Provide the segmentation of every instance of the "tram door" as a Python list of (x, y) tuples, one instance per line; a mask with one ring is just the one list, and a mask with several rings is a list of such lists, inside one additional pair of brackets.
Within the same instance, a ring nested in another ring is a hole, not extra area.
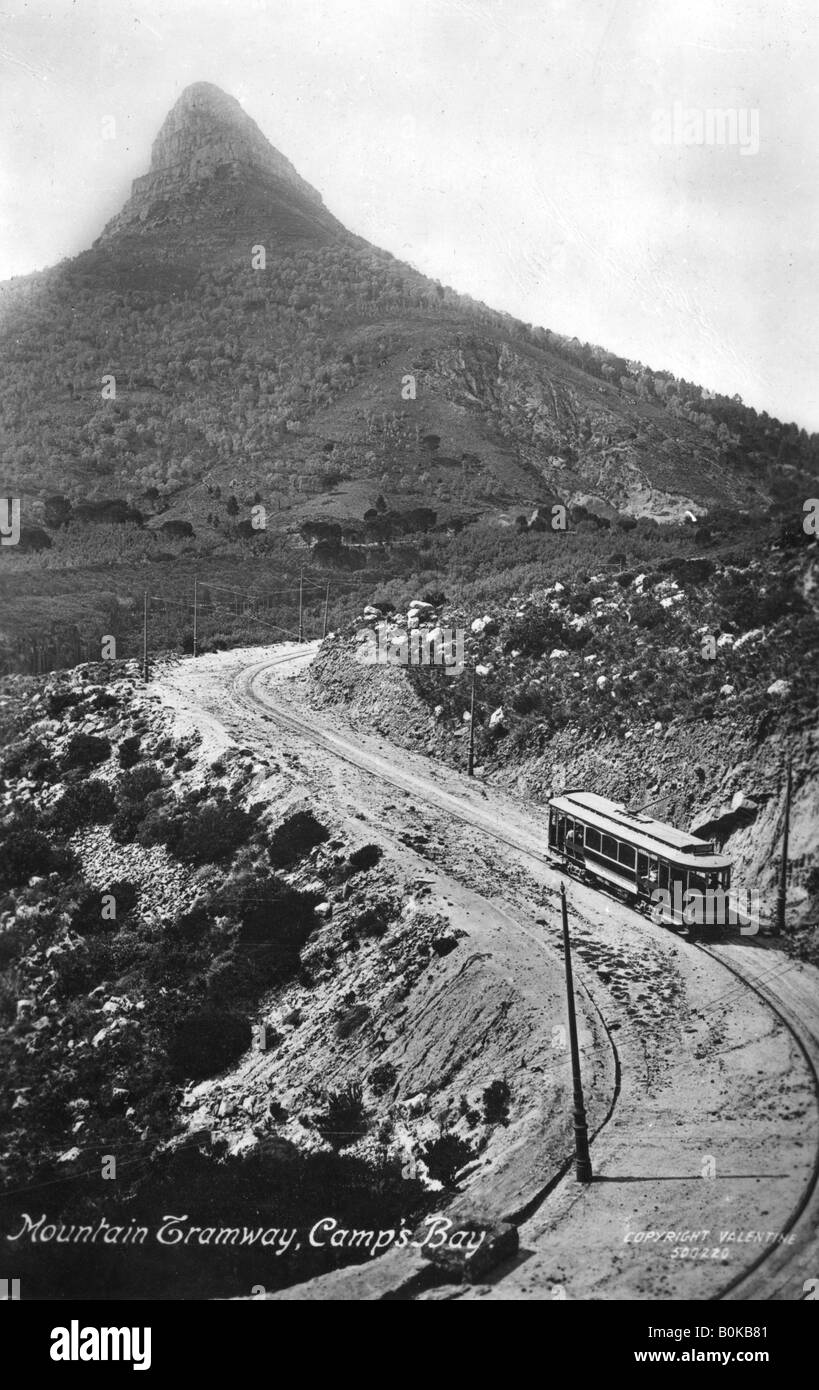
[(638, 851), (636, 862), (636, 874), (638, 891), (649, 894), (650, 890), (648, 882), (649, 866), (649, 859), (648, 854)]

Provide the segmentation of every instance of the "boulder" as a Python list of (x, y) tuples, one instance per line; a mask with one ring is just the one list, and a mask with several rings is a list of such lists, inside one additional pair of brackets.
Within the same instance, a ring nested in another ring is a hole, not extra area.
[[(452, 1283), (478, 1283), (496, 1266), (514, 1257), (518, 1251), (519, 1239), (517, 1227), (510, 1223), (494, 1219), (472, 1216), (460, 1217), (453, 1211), (450, 1215), (452, 1226), (448, 1233), (448, 1243), (436, 1248), (423, 1245), (422, 1254)], [(420, 1227), (414, 1238), (419, 1241), (429, 1232), (429, 1226), (427, 1222)], [(463, 1241), (461, 1248), (453, 1248), (450, 1243), (453, 1237)], [(465, 1241), (462, 1235), (463, 1231), (469, 1234)]]

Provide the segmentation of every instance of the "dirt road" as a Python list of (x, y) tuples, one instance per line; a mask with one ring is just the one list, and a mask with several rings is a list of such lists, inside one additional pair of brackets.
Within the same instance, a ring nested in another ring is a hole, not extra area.
[[(569, 883), (575, 973), (584, 1004), (581, 1059), (592, 1126), (594, 1182), (583, 1188), (565, 1168), (571, 1149), (570, 1112), (517, 1128), (515, 1145), (469, 1183), (469, 1198), (481, 1197), (519, 1224), (520, 1255), (481, 1286), (436, 1288), (420, 1297), (524, 1299), (803, 1298), (805, 1281), (819, 1276), (819, 1199), (817, 1195), (819, 1015), (817, 971), (750, 937), (702, 950), (587, 887)], [(336, 817), (388, 845), (410, 873), (434, 867), (437, 892), (467, 919), (481, 946), (536, 1012), (539, 1000), (550, 1014), (536, 1021), (551, 1043), (565, 1098), (568, 1072), (559, 984), (562, 972), (557, 905), (560, 876), (544, 855), (543, 813), (440, 765), (344, 726), (339, 718), (310, 709), (303, 674), (316, 648), (291, 646), (222, 653), (178, 664), (157, 686), (185, 721), (253, 750), (287, 749), (319, 800), (331, 803)], [(342, 1271), (278, 1297), (371, 1298), (396, 1297), (412, 1273), (394, 1253), (366, 1267)]]

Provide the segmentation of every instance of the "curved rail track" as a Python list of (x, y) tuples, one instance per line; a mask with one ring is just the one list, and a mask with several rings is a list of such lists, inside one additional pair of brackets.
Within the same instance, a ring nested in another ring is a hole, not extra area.
[[(533, 844), (531, 833), (516, 837), (501, 831), (493, 813), (439, 788), (434, 789), (417, 778), (396, 772), (387, 759), (363, 750), (357, 755), (344, 738), (318, 728), (260, 694), (258, 686), (270, 668), (313, 656), (312, 648), (265, 660), (239, 671), (230, 684), (236, 702), (261, 713), (262, 717), (329, 753), (333, 757), (377, 778), (401, 792), (411, 792), (433, 808), (444, 811), (464, 825), (489, 834), (494, 842), (502, 844), (559, 876), (562, 869), (551, 855), (541, 853)], [(819, 1229), (819, 1152), (817, 1148), (810, 1177), (780, 1232), (786, 1236), (800, 1226), (802, 1241), (795, 1253), (781, 1245), (768, 1245), (710, 1299), (771, 1297), (753, 1290), (760, 1287), (757, 1277), (761, 1268), (775, 1266), (781, 1276), (794, 1253), (803, 1254)], [(713, 959), (765, 1003), (791, 1035), (804, 1060), (812, 1084), (814, 1104), (819, 1115), (819, 1034), (768, 987), (791, 968), (787, 963), (756, 977), (747, 965), (725, 959), (725, 949), (690, 940), (689, 944)], [(584, 990), (598, 1015), (612, 1049), (615, 1067), (615, 1087), (607, 1114), (594, 1133), (599, 1134), (612, 1118), (620, 1091), (620, 1060), (614, 1040), (600, 1009), (588, 990)], [(550, 1180), (537, 1197), (527, 1204), (527, 1212), (535, 1209), (571, 1165), (571, 1158)], [(536, 940), (536, 935), (514, 918), (515, 928)], [(804, 1271), (819, 1274), (819, 1256), (815, 1268), (807, 1264)], [(507, 916), (494, 900), (491, 908)]]

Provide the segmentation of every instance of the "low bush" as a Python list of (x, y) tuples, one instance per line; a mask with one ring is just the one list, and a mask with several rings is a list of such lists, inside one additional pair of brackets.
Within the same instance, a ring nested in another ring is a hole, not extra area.
[(326, 1110), (316, 1121), (316, 1128), (323, 1138), (337, 1149), (348, 1147), (363, 1137), (367, 1133), (368, 1122), (363, 1102), (363, 1089), (360, 1083), (352, 1082), (340, 1090), (327, 1092)]
[(105, 937), (92, 935), (78, 948), (56, 954), (52, 957), (51, 964), (55, 977), (55, 993), (62, 1001), (88, 992), (113, 974), (111, 949)]
[(206, 1008), (191, 1014), (174, 1027), (167, 1044), (168, 1063), (173, 1077), (180, 1080), (201, 1080), (219, 1073), (235, 1062), (251, 1046), (252, 1030), (249, 1021), (233, 1012), (216, 1008)]
[(379, 1064), (369, 1073), (368, 1080), (370, 1087), (375, 1095), (381, 1096), (393, 1088), (397, 1080), (397, 1071), (392, 1063), (387, 1062)]
[(170, 850), (181, 860), (199, 864), (219, 861), (233, 854), (244, 843), (255, 828), (255, 818), (241, 808), (228, 802), (208, 801), (201, 805), (186, 811), (172, 821), (172, 832), (167, 842)]
[(4, 777), (13, 779), (23, 777), (29, 777), (38, 781), (46, 780), (47, 770), (53, 769), (45, 746), (37, 737), (31, 737), (23, 742), (6, 750), (2, 764), (2, 773)]
[(444, 1132), (440, 1136), (424, 1145), (420, 1155), (431, 1177), (443, 1183), (445, 1187), (452, 1187), (456, 1173), (475, 1157), (475, 1151), (469, 1143), (454, 1132)]
[(70, 870), (74, 862), (74, 857), (69, 851), (55, 848), (43, 832), (30, 828), (19, 828), (7, 833), (0, 846), (0, 887), (7, 888), (19, 887), (35, 875), (45, 875), (53, 872), (64, 873)]
[(151, 793), (162, 786), (162, 774), (159, 768), (153, 763), (143, 763), (125, 772), (119, 781), (117, 788), (120, 795), (128, 801), (141, 801)]
[(115, 814), (111, 824), (111, 835), (115, 842), (121, 844), (133, 842), (145, 814), (145, 808), (137, 803), (128, 803), (120, 808)]
[(329, 838), (329, 830), (309, 811), (300, 811), (290, 816), (274, 831), (269, 840), (268, 849), (269, 858), (274, 867), (287, 868), (308, 854), (315, 846), (324, 842)]
[(50, 694), (47, 701), (47, 710), (49, 718), (58, 719), (67, 709), (75, 707), (83, 702), (83, 694), (77, 691), (68, 690), (64, 691), (55, 691)]
[(505, 1078), (494, 1081), (484, 1089), (482, 1098), (483, 1104), (484, 1118), (487, 1124), (507, 1124), (511, 1099), (511, 1089)]
[(352, 852), (348, 858), (348, 868), (350, 874), (365, 871), (375, 866), (383, 856), (383, 851), (380, 846), (373, 844), (367, 844)]
[(78, 829), (91, 824), (103, 822), (112, 818), (116, 808), (116, 799), (112, 788), (99, 778), (90, 778), (68, 786), (50, 812), (49, 823), (59, 833), (67, 836), (72, 834)]
[(139, 762), (141, 755), (141, 738), (137, 735), (133, 735), (121, 740), (118, 751), (118, 760), (121, 767), (125, 770), (132, 768)]
[(62, 756), (61, 765), (63, 770), (86, 770), (106, 760), (110, 756), (111, 746), (108, 738), (82, 733), (76, 733), (70, 738)]

